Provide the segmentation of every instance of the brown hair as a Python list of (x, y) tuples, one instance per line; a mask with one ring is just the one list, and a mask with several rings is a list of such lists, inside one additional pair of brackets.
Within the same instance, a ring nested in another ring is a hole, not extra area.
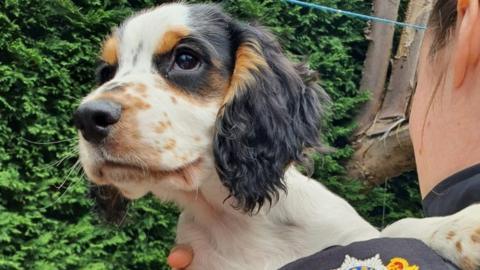
[[(457, 0), (436, 0), (432, 10), (428, 26), (429, 30), (433, 35), (433, 41), (429, 52), (432, 61), (435, 57), (435, 54), (446, 46), (451, 36), (457, 21)], [(427, 111), (426, 111), (422, 129), (421, 146), (422, 149), (423, 146), (424, 133), (427, 121), (427, 117), (441, 84), (445, 83), (446, 75), (445, 77), (446, 69), (441, 71), (441, 77), (436, 84), (435, 88), (428, 104)]]
[(432, 44), (431, 53), (433, 54), (444, 47), (449, 39), (456, 23), (457, 17), (457, 0), (437, 0), (434, 5), (430, 18), (429, 27), (432, 31), (434, 35), (434, 39)]

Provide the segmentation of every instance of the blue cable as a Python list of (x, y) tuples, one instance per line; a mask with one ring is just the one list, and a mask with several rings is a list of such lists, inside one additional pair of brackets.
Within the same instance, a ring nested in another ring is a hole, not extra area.
[(420, 30), (424, 30), (428, 28), (424, 25), (418, 25), (401, 22), (396, 21), (378, 17), (366, 15), (348, 11), (346, 11), (325, 6), (319, 4), (309, 3), (301, 1), (295, 0), (283, 0), (287, 2), (305, 7), (316, 9), (326, 12), (336, 13), (348, 16), (360, 18), (366, 20), (370, 20), (386, 24), (390, 24), (399, 26), (404, 27), (409, 27)]

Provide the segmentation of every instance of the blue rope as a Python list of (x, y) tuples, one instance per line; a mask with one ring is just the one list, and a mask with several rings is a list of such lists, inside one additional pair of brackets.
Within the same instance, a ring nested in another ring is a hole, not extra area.
[(290, 3), (299, 5), (305, 7), (316, 9), (326, 12), (337, 13), (343, 15), (354, 17), (366, 20), (370, 20), (386, 24), (390, 24), (403, 27), (409, 27), (420, 30), (424, 30), (428, 28), (424, 25), (418, 25), (401, 22), (396, 21), (378, 17), (366, 15), (348, 11), (346, 11), (325, 6), (319, 4), (309, 3), (301, 1), (295, 0), (283, 0)]

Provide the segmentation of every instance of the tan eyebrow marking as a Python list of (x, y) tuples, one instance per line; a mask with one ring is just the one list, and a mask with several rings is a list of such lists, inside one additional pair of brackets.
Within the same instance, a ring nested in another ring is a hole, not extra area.
[(118, 62), (118, 51), (117, 53), (118, 47), (118, 40), (117, 38), (113, 36), (109, 36), (104, 42), (102, 46), (101, 57), (102, 60), (111, 65), (116, 65)]
[(165, 32), (165, 33), (161, 39), (155, 51), (156, 54), (163, 54), (168, 52), (172, 50), (178, 43), (181, 39), (185, 37), (190, 33), (189, 29), (183, 26), (175, 26)]

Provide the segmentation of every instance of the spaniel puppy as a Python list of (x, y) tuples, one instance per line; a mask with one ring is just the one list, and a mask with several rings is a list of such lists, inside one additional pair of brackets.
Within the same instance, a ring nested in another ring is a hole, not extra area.
[[(360, 217), (346, 201), (329, 191), (319, 183), (304, 176), (292, 165), (301, 159), (304, 148), (316, 147), (322, 107), (327, 101), (326, 95), (315, 83), (311, 73), (303, 65), (294, 65), (286, 58), (274, 37), (264, 29), (235, 21), (214, 5), (169, 4), (138, 13), (127, 20), (106, 39), (101, 54), (102, 63), (98, 70), (99, 86), (83, 100), (73, 118), (80, 133), (80, 157), (85, 171), (91, 181), (99, 186), (113, 186), (125, 197), (135, 200), (150, 192), (161, 200), (174, 202), (183, 210), (178, 223), (177, 242), (190, 245), (196, 254), (189, 269), (227, 270), (262, 269), (276, 269), (289, 262), (328, 247), (382, 236), (377, 230)], [(385, 235), (419, 238), (446, 257), (457, 263), (468, 262), (475, 266), (480, 265), (480, 206), (473, 206), (451, 217), (401, 221), (388, 228)]]

